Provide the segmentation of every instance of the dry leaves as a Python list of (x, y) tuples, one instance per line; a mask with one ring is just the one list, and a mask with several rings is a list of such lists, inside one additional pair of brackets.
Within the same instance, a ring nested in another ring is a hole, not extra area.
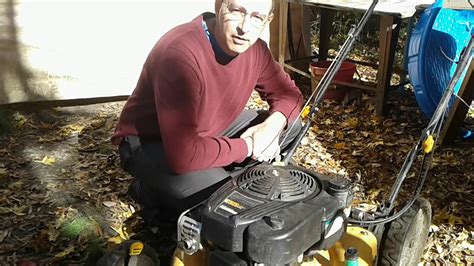
[[(363, 98), (345, 107), (333, 102), (324, 101), (315, 120), (315, 125), (309, 135), (310, 140), (303, 142), (297, 155), (297, 163), (322, 172), (342, 174), (355, 182), (355, 199), (352, 205), (366, 211), (374, 211), (387, 196), (408, 152), (417, 140), (428, 121), (420, 112), (411, 94), (404, 97), (392, 99), (389, 114), (383, 119), (375, 116), (372, 104)], [(442, 265), (450, 263), (468, 264), (473, 262), (474, 254), (472, 247), (474, 243), (474, 231), (473, 222), (474, 212), (472, 192), (474, 188), (472, 169), (474, 169), (474, 144), (464, 143), (459, 146), (451, 147), (437, 147), (432, 167), (423, 191), (423, 196), (431, 202), (434, 211), (432, 232), (422, 261)], [(416, 171), (411, 171), (409, 174), (399, 198), (401, 205), (413, 193)], [(421, 161), (419, 157), (414, 166), (414, 170), (419, 168)], [(317, 143), (320, 147), (312, 146), (310, 152), (307, 147)], [(324, 157), (330, 160), (320, 160)]]
[[(9, 264), (23, 263), (27, 261), (42, 265), (75, 264), (95, 264), (90, 259), (105, 246), (107, 238), (115, 236), (116, 232), (107, 228), (120, 226), (135, 210), (129, 203), (125, 193), (130, 177), (121, 171), (117, 161), (117, 156), (109, 139), (115, 125), (116, 115), (120, 111), (122, 104), (117, 105), (109, 104), (106, 110), (100, 105), (97, 110), (86, 108), (84, 112), (73, 112), (69, 110), (45, 111), (41, 115), (17, 112), (11, 113), (11, 119), (15, 124), (15, 130), (11, 135), (0, 137), (0, 201), (0, 262)], [(94, 144), (96, 153), (81, 152), (84, 140)], [(107, 111), (108, 115), (101, 111)]]
[[(117, 243), (134, 234), (134, 225), (127, 224), (134, 218), (135, 209), (125, 193), (130, 177), (120, 169), (116, 149), (109, 141), (123, 103), (91, 106), (72, 111), (66, 107), (56, 110), (49, 121), (43, 121), (33, 114), (14, 112), (11, 118), (16, 125), (13, 133), (0, 139), (0, 261), (11, 265), (21, 261), (32, 261), (40, 265), (77, 264), (95, 264), (89, 261), (94, 246), (107, 247), (107, 242)], [(342, 175), (353, 180), (355, 197), (353, 205), (368, 211), (374, 211), (386, 196), (409, 150), (418, 138), (427, 121), (419, 111), (412, 97), (393, 99), (389, 103), (390, 112), (384, 120), (373, 115), (374, 107), (364, 95), (362, 100), (344, 107), (332, 102), (324, 102), (316, 116), (315, 123), (303, 140), (294, 157), (298, 164), (324, 174)], [(429, 241), (424, 254), (424, 262), (440, 265), (451, 263), (468, 264), (474, 261), (474, 234), (473, 221), (474, 214), (473, 183), (473, 146), (465, 145), (458, 147), (444, 147), (436, 149), (433, 164), (422, 195), (430, 200), (434, 212)], [(400, 196), (401, 201), (407, 199), (413, 190), (414, 176), (411, 172)], [(266, 104), (254, 94), (249, 106), (256, 109), (267, 108)]]

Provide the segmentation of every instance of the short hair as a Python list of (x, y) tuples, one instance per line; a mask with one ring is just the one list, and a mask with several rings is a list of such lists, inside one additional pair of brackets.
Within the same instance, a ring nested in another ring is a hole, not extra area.
[[(280, 1), (278, 0), (272, 0), (271, 10), (270, 10), (269, 14), (273, 13), (274, 9), (275, 11), (276, 1)], [(215, 3), (215, 8), (217, 12), (218, 1), (219, 0), (216, 0)], [(221, 0), (221, 4), (223, 1), (225, 0)]]

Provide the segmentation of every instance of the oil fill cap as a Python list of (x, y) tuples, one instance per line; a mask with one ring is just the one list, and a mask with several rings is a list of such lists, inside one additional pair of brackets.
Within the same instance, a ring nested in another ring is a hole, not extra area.
[(335, 177), (329, 181), (328, 188), (328, 192), (331, 193), (336, 193), (345, 192), (349, 190), (351, 186), (350, 182), (346, 179), (341, 177)]

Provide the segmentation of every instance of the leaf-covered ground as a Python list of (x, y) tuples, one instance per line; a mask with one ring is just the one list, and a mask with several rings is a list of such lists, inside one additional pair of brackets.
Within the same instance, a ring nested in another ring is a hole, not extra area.
[[(0, 264), (45, 265), (71, 264), (88, 265), (93, 264), (107, 247), (122, 239), (139, 233), (128, 223), (139, 208), (125, 194), (130, 177), (120, 169), (118, 156), (115, 147), (108, 142), (124, 102), (78, 107), (60, 108), (35, 112), (9, 110), (2, 115), (11, 125), (10, 132), (0, 139)], [(314, 125), (295, 155), (298, 164), (320, 172), (344, 175), (353, 181), (356, 195), (354, 206), (373, 210), (388, 193), (408, 151), (419, 137), (428, 120), (420, 112), (411, 94), (400, 91), (389, 97), (389, 113), (383, 120), (374, 116), (374, 107), (365, 96), (344, 106), (333, 102), (324, 102)], [(474, 146), (472, 141), (457, 142), (455, 146), (438, 148), (422, 194), (431, 202), (434, 211), (429, 240), (422, 261), (444, 266), (449, 263), (474, 264), (474, 203), (473, 192)], [(413, 189), (414, 174), (411, 174), (400, 197), (401, 201), (408, 198)], [(259, 109), (265, 105), (255, 96), (248, 105)]]

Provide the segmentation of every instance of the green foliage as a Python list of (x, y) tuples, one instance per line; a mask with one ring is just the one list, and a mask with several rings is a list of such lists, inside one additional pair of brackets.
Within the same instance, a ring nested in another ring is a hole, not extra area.
[(81, 216), (76, 216), (75, 218), (64, 222), (62, 226), (61, 235), (67, 239), (75, 239), (79, 237), (88, 239), (97, 237), (96, 227), (97, 229), (97, 223), (92, 219), (87, 217)]

